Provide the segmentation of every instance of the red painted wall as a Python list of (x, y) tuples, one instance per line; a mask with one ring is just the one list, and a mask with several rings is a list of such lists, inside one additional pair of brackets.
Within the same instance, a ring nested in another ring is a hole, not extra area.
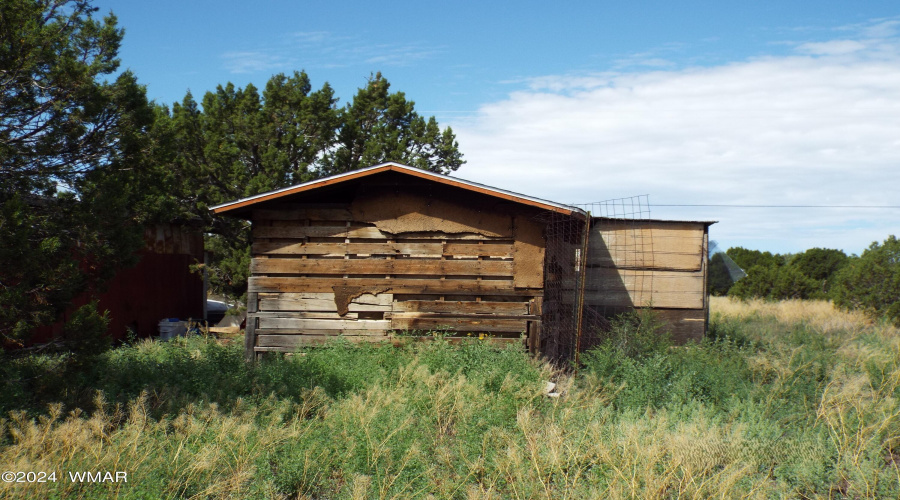
[[(126, 339), (127, 328), (132, 328), (140, 338), (158, 334), (158, 324), (161, 319), (172, 317), (201, 319), (204, 301), (202, 275), (190, 271), (189, 266), (203, 261), (203, 245), (202, 234), (199, 229), (166, 224), (152, 227), (145, 232), (146, 247), (140, 254), (140, 260), (136, 266), (119, 271), (97, 297), (99, 311), (108, 310), (110, 319), (109, 332), (114, 341)], [(46, 342), (62, 333), (64, 324), (75, 310), (90, 300), (88, 296), (79, 296), (56, 324), (36, 329), (28, 344)]]

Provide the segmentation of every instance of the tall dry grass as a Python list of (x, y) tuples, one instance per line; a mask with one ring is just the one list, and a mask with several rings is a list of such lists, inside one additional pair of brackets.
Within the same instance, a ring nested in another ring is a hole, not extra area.
[[(710, 312), (714, 315), (718, 314), (725, 318), (741, 320), (760, 316), (773, 318), (783, 325), (803, 324), (811, 327), (822, 333), (839, 332), (843, 334), (857, 332), (871, 328), (874, 324), (870, 317), (859, 311), (846, 311), (835, 308), (831, 301), (817, 300), (787, 300), (775, 302), (758, 299), (743, 301), (725, 297), (710, 297)], [(885, 334), (896, 334), (897, 329), (885, 324), (883, 330)]]
[[(122, 399), (133, 384), (100, 382), (105, 372), (93, 372), (97, 388), (109, 392), (83, 411), (54, 404), (40, 410), (14, 411), (0, 419), (0, 470), (128, 470), (128, 484), (0, 484), (1, 498), (523, 498), (900, 498), (900, 347), (897, 330), (833, 308), (828, 303), (795, 301), (780, 304), (713, 299), (710, 340), (676, 350), (657, 346), (633, 356), (610, 349), (591, 354), (576, 377), (515, 351), (498, 351), (477, 342), (457, 348), (439, 343), (401, 349), (339, 345), (252, 367), (240, 362), (241, 351), (198, 340), (167, 346), (146, 343), (110, 355), (119, 374), (137, 370), (148, 378), (144, 391)], [(199, 369), (208, 361), (211, 371), (198, 380), (168, 379), (165, 374), (190, 362)], [(552, 379), (564, 390), (561, 398), (544, 395), (545, 381)]]

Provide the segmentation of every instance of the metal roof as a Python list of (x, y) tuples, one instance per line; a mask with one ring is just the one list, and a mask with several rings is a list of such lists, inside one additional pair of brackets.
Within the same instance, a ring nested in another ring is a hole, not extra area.
[(632, 219), (617, 217), (596, 216), (592, 216), (593, 219), (599, 219), (617, 221), (642, 222), (680, 223), (702, 224), (709, 226), (717, 223), (720, 221), (711, 221), (691, 220), (669, 219), (657, 219), (653, 218), (643, 219), (638, 218)]
[(458, 178), (444, 175), (396, 163), (389, 162), (292, 186), (221, 204), (210, 208), (216, 215), (247, 207), (259, 203), (299, 193), (388, 171), (394, 171), (496, 197), (568, 215), (577, 214), (584, 217), (588, 214), (580, 208), (505, 190)]

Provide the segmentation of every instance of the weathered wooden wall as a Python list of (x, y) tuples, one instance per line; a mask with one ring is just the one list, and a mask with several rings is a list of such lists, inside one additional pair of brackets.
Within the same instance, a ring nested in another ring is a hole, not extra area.
[(584, 299), (585, 306), (616, 311), (626, 308), (653, 308), (672, 334), (674, 341), (699, 340), (705, 334), (708, 309), (706, 282), (708, 258), (708, 223), (698, 222), (598, 219), (594, 219), (589, 238), (586, 268), (586, 283)]
[(203, 262), (204, 246), (202, 228), (196, 224), (159, 223), (146, 228), (144, 234), (145, 248), (140, 251), (138, 263), (132, 267), (119, 270), (113, 278), (105, 284), (102, 293), (85, 293), (75, 298), (57, 323), (36, 329), (29, 342), (40, 343), (62, 335), (65, 324), (77, 308), (98, 299), (98, 311), (109, 311), (109, 334), (115, 340), (124, 340), (129, 329), (142, 338), (158, 335), (158, 321), (169, 317), (202, 319), (204, 298), (202, 275), (190, 271), (191, 265)]
[(320, 343), (339, 334), (362, 342), (388, 340), (403, 332), (414, 335), (441, 330), (451, 336), (483, 333), (502, 341), (521, 342), (521, 334), (535, 329), (533, 322), (541, 317), (534, 300), (542, 294), (544, 245), (541, 226), (528, 214), (508, 203), (505, 209), (475, 196), (429, 196), (408, 188), (358, 193), (347, 203), (277, 203), (252, 211), (253, 238), (247, 337), (248, 354), (270, 351), (294, 351), (300, 344)]

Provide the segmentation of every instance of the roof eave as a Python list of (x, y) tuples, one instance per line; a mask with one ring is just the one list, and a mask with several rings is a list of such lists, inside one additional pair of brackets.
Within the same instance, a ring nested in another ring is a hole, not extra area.
[(394, 171), (401, 172), (421, 178), (488, 195), (562, 214), (586, 217), (587, 213), (576, 207), (569, 206), (499, 189), (484, 185), (394, 163), (386, 163), (325, 178), (241, 199), (211, 207), (211, 211), (216, 214), (224, 214), (256, 204), (307, 191), (387, 171)]

